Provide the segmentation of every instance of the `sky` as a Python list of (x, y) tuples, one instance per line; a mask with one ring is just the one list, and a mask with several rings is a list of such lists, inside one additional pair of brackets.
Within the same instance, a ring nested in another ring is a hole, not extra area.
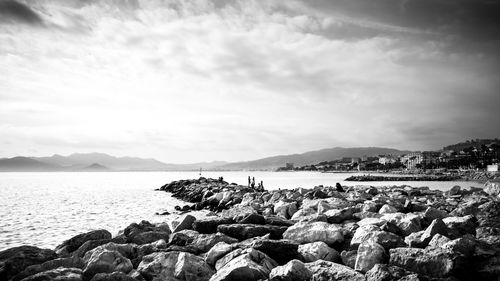
[(440, 149), (444, 146), (473, 138), (494, 138), (500, 136), (500, 0), (494, 0), (190, 0), (0, 0), (0, 157), (24, 156), (42, 156), (80, 152), (101, 152), (119, 156), (152, 157), (168, 163), (185, 163), (218, 160), (237, 161), (335, 147), (377, 146), (414, 150)]

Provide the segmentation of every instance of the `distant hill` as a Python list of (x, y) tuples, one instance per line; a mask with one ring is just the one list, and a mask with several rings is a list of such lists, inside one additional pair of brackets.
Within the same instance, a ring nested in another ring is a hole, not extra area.
[(68, 156), (64, 156), (56, 154), (49, 157), (24, 157), (20, 156), (12, 158), (6, 158), (0, 159), (0, 171), (193, 171), (201, 169), (210, 170), (216, 167), (227, 164), (229, 162), (218, 161), (187, 164), (167, 164), (151, 158), (147, 159), (135, 157), (117, 157), (102, 153), (75, 153)]
[(90, 171), (94, 172), (101, 171), (108, 171), (110, 170), (106, 167), (97, 163), (94, 163), (80, 170), (83, 171)]
[(459, 151), (463, 150), (467, 148), (474, 147), (478, 148), (482, 146), (483, 145), (489, 145), (493, 143), (500, 144), (500, 140), (498, 138), (494, 139), (477, 139), (467, 140), (467, 141), (455, 144), (446, 146), (442, 149), (445, 151), (448, 150)]
[(296, 166), (301, 166), (315, 164), (324, 161), (331, 161), (343, 158), (344, 157), (351, 157), (374, 156), (390, 154), (395, 155), (401, 155), (411, 152), (409, 151), (403, 151), (391, 148), (369, 147), (360, 147), (350, 148), (337, 147), (333, 148), (325, 149), (298, 154), (283, 155), (265, 158), (251, 161), (231, 163), (217, 167), (218, 169), (225, 170), (273, 170), (285, 166), (286, 163), (292, 163)]
[(18, 157), (0, 159), (0, 171), (6, 172), (13, 171), (39, 172), (40, 171), (56, 171), (60, 169), (59, 166), (46, 163), (27, 157), (18, 156)]

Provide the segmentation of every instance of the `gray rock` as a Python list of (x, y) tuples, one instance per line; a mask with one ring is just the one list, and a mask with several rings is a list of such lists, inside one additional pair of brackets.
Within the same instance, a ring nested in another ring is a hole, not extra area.
[(218, 232), (223, 233), (231, 237), (233, 237), (239, 240), (243, 240), (268, 234), (270, 234), (272, 239), (281, 239), (283, 234), (287, 228), (286, 226), (265, 225), (245, 224), (232, 224), (228, 225), (219, 225), (217, 228)]
[(356, 231), (350, 243), (351, 249), (357, 249), (360, 244), (364, 241), (368, 240), (372, 240), (377, 243), (381, 245), (386, 249), (389, 249), (405, 245), (403, 239), (399, 236), (389, 232), (381, 231), (379, 227), (372, 225), (364, 225), (366, 226), (359, 227)]
[(357, 250), (345, 251), (345, 250), (341, 252), (340, 256), (343, 264), (353, 269), (355, 268), (355, 264), (357, 256)]
[(279, 265), (275, 261), (263, 253), (254, 249), (251, 248), (243, 250), (239, 249), (230, 253), (217, 262), (216, 268), (218, 268), (217, 272), (212, 276), (211, 281), (249, 280), (247, 281), (254, 280), (267, 279), (272, 269)]
[(443, 221), (448, 228), (450, 236), (454, 237), (456, 238), (466, 234), (470, 234), (475, 235), (476, 233), (476, 228), (478, 227), (478, 223), (475, 217), (471, 215), (461, 217), (448, 217), (443, 219)]
[(195, 220), (197, 219), (193, 216), (188, 214), (180, 217), (179, 219), (172, 222), (172, 226), (176, 225), (173, 228), (173, 233), (178, 232), (182, 230), (188, 229), (192, 229), (192, 226)]
[(421, 223), (421, 217), (417, 215), (413, 214), (393, 213), (389, 213), (391, 214), (385, 214), (381, 219), (392, 223), (396, 225), (400, 228), (403, 235), (405, 236), (409, 235), (414, 232), (416, 232), (422, 230)]
[(53, 269), (47, 271), (41, 272), (23, 279), (23, 281), (82, 281), (82, 270), (78, 268), (66, 268), (61, 267)]
[(298, 211), (297, 204), (294, 202), (288, 202), (280, 201), (274, 205), (274, 212), (275, 214), (284, 218), (289, 219)]
[(189, 253), (174, 251), (170, 252), (161, 252), (153, 253), (144, 257), (137, 269), (147, 280), (156, 281), (179, 281), (183, 280), (190, 281), (205, 281), (210, 279), (214, 272), (204, 261), (203, 259)]
[(395, 213), (399, 211), (394, 207), (390, 205), (386, 204), (382, 206), (378, 212), (380, 214), (382, 214)]
[(117, 271), (121, 272), (126, 273), (130, 272), (133, 268), (132, 262), (117, 251), (104, 250), (102, 251), (95, 251), (89, 258), (86, 266), (83, 273), (84, 280), (90, 280), (98, 273), (109, 273)]
[(358, 249), (357, 254), (355, 265), (355, 270), (365, 273), (377, 264), (381, 264), (386, 263), (387, 259), (387, 255), (386, 255), (384, 247), (377, 243), (372, 240), (368, 240), (361, 243)]
[(117, 251), (123, 256), (129, 259), (133, 259), (136, 255), (137, 251), (137, 245), (133, 244), (124, 244), (108, 243), (103, 245), (102, 245), (95, 248), (89, 251), (84, 255), (83, 259), (85, 263), (88, 263), (92, 256), (95, 255), (104, 251)]
[(90, 240), (94, 240), (111, 239), (112, 235), (109, 231), (102, 229), (100, 230), (96, 230), (85, 233), (80, 234), (73, 237), (65, 241), (61, 244), (56, 247), (55, 251), (60, 255), (67, 254), (73, 252), (78, 249), (81, 245)]
[(335, 224), (341, 223), (342, 222), (346, 220), (349, 220), (353, 218), (354, 211), (355, 211), (353, 207), (346, 207), (348, 208), (338, 209), (332, 209), (325, 212), (324, 213), (324, 214), (327, 218), (328, 223)]
[(124, 273), (120, 272), (114, 272), (112, 273), (99, 273), (94, 276), (91, 280), (92, 281), (137, 281), (136, 279)]
[(231, 217), (208, 217), (210, 218), (200, 219), (196, 220), (193, 224), (193, 230), (203, 234), (207, 234), (216, 233), (218, 225), (225, 224), (234, 224), (235, 222), (233, 218)]
[(310, 270), (313, 276), (312, 276), (311, 280), (320, 281), (328, 281), (332, 280), (341, 281), (365, 281), (364, 275), (346, 266), (339, 264), (331, 262), (319, 260), (311, 263), (305, 263), (306, 267)]
[(229, 244), (224, 242), (219, 242), (210, 249), (207, 253), (205, 260), (209, 265), (214, 266), (217, 261), (228, 253), (232, 251), (233, 247)]
[(220, 242), (224, 242), (230, 244), (232, 244), (238, 242), (238, 240), (234, 238), (228, 236), (222, 233), (217, 233), (213, 234), (201, 234), (196, 236), (192, 241), (190, 245), (194, 248), (198, 250), (199, 252), (204, 253), (208, 251), (215, 245)]
[(331, 248), (324, 242), (318, 241), (319, 242), (314, 242), (301, 245), (298, 247), (298, 251), (303, 258), (304, 262), (313, 262), (318, 260), (322, 260), (334, 262), (338, 262), (340, 259), (340, 254), (335, 249)]
[(291, 260), (299, 257), (298, 249), (299, 245), (291, 241), (287, 240), (258, 239), (251, 243), (252, 248), (262, 252), (267, 255), (281, 265), (285, 264)]
[(160, 240), (164, 240), (168, 241), (169, 239), (169, 234), (168, 232), (156, 231), (148, 231), (146, 232), (142, 232), (130, 237), (128, 240), (129, 243), (134, 243), (139, 245), (151, 243)]
[(292, 226), (287, 229), (283, 234), (283, 238), (291, 240), (296, 242), (300, 244), (304, 244), (319, 241), (325, 242), (328, 245), (332, 245), (342, 243), (344, 239), (341, 228), (335, 225), (330, 224), (323, 222), (299, 222)]
[(272, 269), (269, 275), (269, 281), (308, 281), (312, 276), (312, 274), (308, 268), (301, 261), (297, 260), (291, 260), (286, 264), (282, 266), (278, 266)]
[(439, 234), (444, 235), (444, 236), (448, 235), (448, 229), (447, 227), (442, 220), (438, 218), (438, 219), (433, 220), (432, 222), (427, 228), (424, 232), (421, 237), (421, 240), (424, 245), (424, 248), (430, 242), (434, 235)]
[(445, 244), (451, 241), (452, 240), (445, 236), (440, 234), (436, 234), (431, 240), (428, 244), (428, 246), (426, 247), (433, 248), (439, 248), (443, 246)]
[(388, 281), (399, 280), (404, 277), (407, 273), (405, 270), (399, 267), (395, 266), (390, 266), (386, 264), (376, 264), (365, 274), (366, 280), (367, 281)]
[(432, 277), (447, 277), (465, 268), (465, 260), (463, 256), (440, 248), (423, 249), (413, 248), (396, 248), (390, 250), (390, 257), (389, 264), (401, 267), (409, 271), (412, 271), (416, 273)]

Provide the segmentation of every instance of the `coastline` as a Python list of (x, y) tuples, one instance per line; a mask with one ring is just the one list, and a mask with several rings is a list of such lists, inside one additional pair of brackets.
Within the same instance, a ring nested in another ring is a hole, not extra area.
[[(23, 260), (23, 266), (3, 267), (0, 271), (1, 280), (32, 280), (46, 276), (72, 276), (79, 280), (135, 280), (149, 280), (163, 276), (174, 276), (175, 280), (227, 280), (239, 274), (251, 274), (262, 279), (285, 280), (300, 273), (302, 280), (337, 277), (341, 280), (365, 280), (377, 274), (392, 274), (390, 268), (397, 268), (403, 277), (434, 278), (456, 277), (460, 280), (474, 275), (490, 281), (497, 273), (491, 265), (496, 263), (500, 254), (498, 244), (500, 229), (500, 204), (497, 197), (477, 188), (460, 189), (455, 187), (446, 192), (413, 187), (385, 187), (355, 186), (343, 191), (333, 187), (318, 186), (312, 189), (279, 190), (256, 192), (247, 187), (216, 180), (200, 178), (196, 180), (181, 180), (164, 185), (158, 190), (171, 192), (173, 196), (189, 203), (178, 208), (184, 215), (169, 224), (151, 224), (144, 221), (130, 225), (114, 238), (105, 229), (84, 233), (64, 242), (53, 251), (29, 247), (17, 247), (0, 252), (0, 263), (11, 264), (14, 257)], [(475, 270), (465, 273), (462, 262), (470, 262)], [(207, 216), (191, 215), (191, 210), (207, 210)], [(420, 257), (416, 264), (410, 258), (416, 255)]]

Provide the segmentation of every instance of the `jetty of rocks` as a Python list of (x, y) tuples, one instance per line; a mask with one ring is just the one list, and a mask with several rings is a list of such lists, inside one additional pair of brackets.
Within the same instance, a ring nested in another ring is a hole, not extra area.
[[(170, 223), (152, 224), (146, 221), (131, 224), (114, 237), (106, 230), (97, 230), (75, 236), (52, 250), (28, 246), (16, 247), (0, 252), (0, 280), (25, 281), (54, 280), (113, 281), (208, 280), (359, 280), (376, 281), (401, 280), (500, 280), (500, 203), (497, 190), (491, 190), (492, 195), (479, 188), (463, 189), (456, 186), (445, 192), (405, 186), (383, 187), (359, 186), (344, 188), (344, 192), (338, 191), (336, 187), (318, 186), (312, 189), (299, 188), (291, 190), (255, 191), (247, 187), (212, 179), (201, 179), (177, 181), (162, 186), (159, 190), (166, 191), (190, 203), (177, 209), (186, 213)], [(196, 218), (188, 212), (193, 210), (210, 209), (210, 215), (203, 218)]]

